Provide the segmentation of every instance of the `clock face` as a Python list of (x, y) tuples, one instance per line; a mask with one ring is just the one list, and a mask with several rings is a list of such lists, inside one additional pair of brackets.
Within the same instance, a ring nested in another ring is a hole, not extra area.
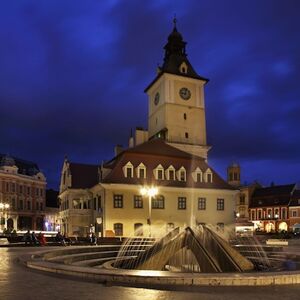
[(184, 100), (189, 100), (191, 96), (191, 93), (189, 89), (185, 87), (184, 87), (180, 89), (179, 93), (180, 97)]
[(160, 97), (160, 95), (158, 92), (155, 94), (154, 103), (156, 105), (158, 105)]

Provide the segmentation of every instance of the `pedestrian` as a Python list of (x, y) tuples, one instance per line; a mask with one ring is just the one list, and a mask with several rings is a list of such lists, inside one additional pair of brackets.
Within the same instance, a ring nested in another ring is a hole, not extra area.
[(46, 239), (43, 233), (41, 231), (37, 237), (38, 241), (41, 246), (45, 246), (46, 244)]
[(30, 246), (32, 243), (32, 237), (30, 233), (30, 230), (27, 230), (27, 231), (24, 235), (23, 239), (25, 243), (25, 245), (29, 244)]
[(39, 244), (38, 240), (34, 231), (31, 233), (31, 239), (33, 244), (35, 245), (39, 245)]

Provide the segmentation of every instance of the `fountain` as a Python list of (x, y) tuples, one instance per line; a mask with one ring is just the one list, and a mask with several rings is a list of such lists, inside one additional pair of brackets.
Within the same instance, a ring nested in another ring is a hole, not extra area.
[(171, 270), (190, 272), (219, 273), (222, 272), (242, 272), (254, 270), (254, 265), (231, 246), (216, 233), (204, 225), (193, 228), (188, 227), (179, 233), (179, 227), (170, 232), (151, 247), (135, 256), (129, 258), (130, 254), (127, 247), (125, 251), (121, 250), (121, 254), (128, 258), (121, 259), (119, 258), (112, 264), (116, 268), (144, 270)]

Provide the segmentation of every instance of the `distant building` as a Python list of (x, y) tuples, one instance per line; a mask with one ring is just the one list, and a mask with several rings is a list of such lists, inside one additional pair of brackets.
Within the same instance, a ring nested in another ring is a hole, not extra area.
[(290, 202), (289, 205), (289, 218), (290, 222), (289, 223), (291, 231), (293, 228), (294, 227), (300, 228), (300, 191), (299, 189), (294, 191)]
[(37, 230), (43, 230), (45, 211), (45, 201), (46, 179), (42, 172), (39, 169), (36, 163), (17, 158), (7, 155), (0, 154), (0, 203), (5, 203), (9, 204), (9, 208), (5, 213), (5, 218), (3, 226), (11, 231), (14, 230), (24, 230), (28, 229)]
[[(250, 201), (249, 208), (249, 215), (250, 219), (255, 225), (257, 229), (268, 232), (283, 231), (291, 230), (291, 226), (297, 222), (298, 211), (297, 206), (299, 191), (297, 191), (295, 184), (290, 184), (288, 185), (274, 185), (269, 187), (259, 188), (255, 189)], [(294, 213), (295, 217), (291, 217)]]

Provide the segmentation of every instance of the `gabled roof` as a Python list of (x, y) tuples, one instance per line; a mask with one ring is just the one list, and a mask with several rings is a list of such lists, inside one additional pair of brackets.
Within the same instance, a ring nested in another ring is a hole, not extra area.
[(40, 172), (39, 168), (37, 164), (33, 162), (11, 156), (10, 155), (0, 154), (0, 167), (3, 166), (11, 166), (15, 165), (18, 169), (18, 173), (21, 174), (29, 176), (31, 176), (35, 175)]
[(294, 192), (291, 200), (289, 206), (300, 206), (300, 190), (295, 190)]
[[(151, 185), (177, 187), (227, 189), (234, 190), (234, 188), (225, 181), (210, 167), (208, 165), (203, 158), (189, 154), (171, 146), (161, 139), (154, 139), (147, 142), (124, 151), (108, 163), (103, 167), (111, 170), (102, 181), (104, 183), (116, 183), (142, 185)], [(187, 181), (157, 180), (155, 179), (153, 170), (159, 165), (162, 165), (165, 170), (171, 165), (178, 171), (182, 166), (186, 169)], [(123, 172), (123, 168), (129, 161), (136, 169), (142, 162), (146, 167), (146, 179), (137, 178), (137, 177), (134, 171), (134, 178), (126, 178)], [(213, 183), (198, 182), (194, 182), (191, 174), (198, 166), (203, 173), (209, 169), (212, 171), (213, 177)]]
[(255, 190), (250, 200), (249, 208), (259, 207), (276, 206), (284, 206), (288, 205), (291, 199), (294, 190), (296, 185), (294, 184), (291, 184), (287, 185), (280, 185), (255, 189)]
[(84, 164), (80, 163), (75, 163), (69, 162), (69, 166), (71, 175), (72, 177), (71, 184), (71, 188), (90, 188), (99, 183), (99, 166), (97, 165)]

